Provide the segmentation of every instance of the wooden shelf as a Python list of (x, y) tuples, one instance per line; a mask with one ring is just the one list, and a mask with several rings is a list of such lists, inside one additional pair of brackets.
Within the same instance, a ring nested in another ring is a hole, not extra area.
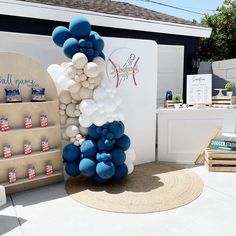
[(14, 132), (15, 134), (19, 132), (25, 132), (23, 133), (28, 132), (36, 132), (43, 129), (43, 130), (48, 129), (54, 129), (58, 127), (54, 125), (50, 125), (45, 127), (40, 127), (24, 128), (14, 129), (10, 129), (7, 131), (1, 131), (0, 134), (1, 137), (1, 134), (4, 135)]
[(11, 108), (15, 106), (19, 107), (19, 106), (23, 107), (24, 106), (29, 106), (29, 105), (33, 107), (34, 106), (42, 105), (46, 105), (50, 104), (53, 105), (57, 103), (57, 101), (46, 101), (44, 102), (27, 102), (11, 103), (0, 103), (1, 108), (2, 107), (6, 106), (7, 108), (11, 107)]
[[(59, 105), (57, 91), (54, 83), (50, 76), (44, 68), (30, 58), (20, 54), (5, 52), (0, 52), (0, 59), (1, 67), (0, 76), (4, 77), (10, 73), (9, 87), (10, 86), (19, 88), (23, 102), (17, 103), (5, 103), (6, 98), (4, 89), (9, 85), (0, 84), (0, 116), (8, 119), (10, 130), (6, 131), (0, 131), (0, 155), (2, 155), (4, 144), (10, 145), (11, 151), (14, 155), (9, 158), (0, 157), (0, 184), (4, 185), (8, 194), (39, 187), (58, 182), (63, 180), (63, 164), (61, 156), (60, 144), (61, 136), (60, 132)], [(32, 95), (32, 88), (45, 88), (47, 101), (43, 102), (30, 102)], [(10, 168), (16, 170), (17, 182), (12, 184), (7, 182)], [(28, 169), (31, 165), (35, 167), (37, 176), (33, 179), (26, 178)], [(28, 155), (23, 154), (24, 150), (24, 143), (27, 141), (31, 142), (32, 148), (32, 153)], [(54, 170), (54, 174), (49, 176), (45, 175), (45, 166), (49, 161), (52, 165)], [(43, 137), (48, 139), (50, 149), (46, 152), (41, 151)], [(28, 129), (24, 128), (25, 116), (31, 116), (32, 124), (32, 128)], [(48, 120), (48, 126), (44, 127), (40, 126), (40, 115), (46, 115)], [(16, 62), (13, 66), (9, 61)]]
[(13, 161), (11, 160), (18, 159), (23, 159), (27, 158), (36, 157), (44, 156), (45, 154), (49, 154), (60, 153), (60, 149), (58, 148), (52, 148), (54, 149), (50, 149), (46, 152), (41, 151), (35, 152), (30, 153), (32, 154), (25, 155), (27, 154), (23, 154), (13, 155), (13, 156), (8, 158), (0, 157), (0, 162)]
[(55, 172), (51, 175), (47, 175), (45, 174), (37, 175), (36, 177), (32, 179), (25, 178), (19, 179), (14, 183), (4, 182), (6, 183), (1, 183), (1, 185), (2, 185), (7, 188), (7, 187), (20, 185), (26, 183), (33, 182), (49, 178), (52, 178), (57, 176), (61, 176), (62, 174), (62, 172), (60, 171), (53, 171)]
[(18, 179), (15, 183), (11, 183), (11, 184), (7, 182), (1, 183), (4, 187), (5, 185), (6, 194), (9, 194), (21, 191), (23, 191), (27, 190), (44, 186), (62, 181), (64, 180), (64, 176), (62, 171), (53, 171), (55, 172), (51, 175), (48, 175), (44, 174), (38, 175), (33, 179), (24, 178), (20, 179)]

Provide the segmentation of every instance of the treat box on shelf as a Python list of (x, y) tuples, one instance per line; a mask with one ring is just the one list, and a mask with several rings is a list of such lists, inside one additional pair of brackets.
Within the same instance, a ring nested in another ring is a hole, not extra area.
[(205, 152), (205, 165), (209, 171), (213, 171), (218, 172), (216, 171), (231, 172), (235, 172), (236, 170), (236, 151), (232, 151), (216, 150), (206, 149)]
[(30, 189), (47, 185), (61, 181), (63, 181), (64, 177), (63, 178), (63, 173), (60, 169), (60, 171), (54, 171), (54, 173), (50, 175), (42, 174), (38, 175), (34, 178), (32, 179), (24, 178), (16, 179), (18, 180), (14, 183), (10, 183), (8, 182), (1, 183), (5, 188), (6, 189), (6, 193), (8, 194), (20, 191), (22, 191)]

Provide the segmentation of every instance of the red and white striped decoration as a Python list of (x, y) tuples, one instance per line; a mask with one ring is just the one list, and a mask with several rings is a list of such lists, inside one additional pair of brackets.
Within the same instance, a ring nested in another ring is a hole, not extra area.
[(8, 158), (12, 156), (11, 149), (9, 144), (5, 144), (4, 146), (3, 144), (3, 156), (4, 158)]
[(53, 173), (53, 168), (52, 164), (46, 164), (46, 168), (45, 166), (46, 171), (46, 175), (52, 175)]
[(48, 139), (42, 139), (42, 151), (45, 152), (49, 150), (49, 146)]
[(27, 154), (31, 154), (32, 152), (32, 146), (30, 142), (28, 141), (24, 143), (24, 152), (27, 156)]
[(9, 173), (8, 178), (9, 176), (8, 181), (9, 179), (9, 183), (15, 183), (17, 179), (16, 176), (16, 172), (13, 168), (13, 170), (10, 170)]
[(36, 177), (36, 172), (35, 167), (31, 166), (33, 167), (29, 167), (28, 170), (28, 179), (32, 179)]
[(25, 116), (24, 120), (25, 122), (25, 127), (26, 129), (31, 128), (32, 128), (33, 124), (32, 126), (32, 121), (31, 116)]
[(2, 118), (1, 117), (0, 122), (1, 131), (8, 131), (9, 129), (9, 125), (8, 118)]
[(47, 115), (41, 115), (40, 118), (40, 123), (41, 127), (47, 127), (48, 125), (48, 120)]

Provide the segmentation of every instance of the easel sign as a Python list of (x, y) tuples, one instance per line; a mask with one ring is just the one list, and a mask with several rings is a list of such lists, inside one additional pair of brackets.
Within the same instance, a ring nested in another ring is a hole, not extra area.
[(187, 75), (187, 102), (185, 102), (189, 105), (211, 105), (212, 103), (212, 74), (197, 74), (193, 75)]

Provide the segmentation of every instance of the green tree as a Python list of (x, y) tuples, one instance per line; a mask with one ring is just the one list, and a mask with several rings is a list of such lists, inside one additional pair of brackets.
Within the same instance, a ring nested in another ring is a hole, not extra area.
[(212, 28), (212, 32), (210, 38), (204, 38), (200, 40), (200, 48), (199, 52), (201, 60), (210, 61), (220, 60), (227, 59), (236, 58), (236, 0), (225, 0), (222, 6), (217, 8), (216, 13), (212, 15), (207, 15), (202, 18), (201, 23), (208, 26)]

